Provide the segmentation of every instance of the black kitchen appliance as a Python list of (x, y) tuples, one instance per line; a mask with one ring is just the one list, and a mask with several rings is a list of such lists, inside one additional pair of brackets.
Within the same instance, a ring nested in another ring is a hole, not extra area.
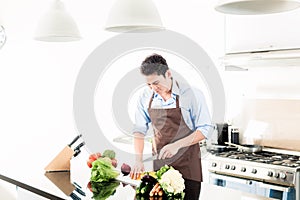
[(226, 145), (225, 142), (228, 142), (228, 124), (226, 123), (217, 123), (216, 126), (218, 134), (217, 141), (218, 145)]

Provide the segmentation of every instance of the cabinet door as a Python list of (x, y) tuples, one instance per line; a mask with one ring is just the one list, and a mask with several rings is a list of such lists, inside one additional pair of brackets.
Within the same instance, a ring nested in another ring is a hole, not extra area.
[(264, 15), (227, 15), (225, 18), (225, 49), (226, 53), (248, 52), (281, 49), (300, 48), (300, 9), (298, 9), (293, 11), (281, 13)]

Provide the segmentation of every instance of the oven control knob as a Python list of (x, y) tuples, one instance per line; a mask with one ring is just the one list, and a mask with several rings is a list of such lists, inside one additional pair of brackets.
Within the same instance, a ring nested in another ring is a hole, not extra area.
[(279, 178), (279, 173), (276, 172), (274, 175), (275, 178)]
[(233, 164), (231, 167), (231, 170), (235, 170), (236, 168)]
[(246, 172), (246, 168), (244, 167), (242, 167), (241, 170), (241, 172)]
[(280, 172), (279, 175), (281, 179), (286, 179), (286, 174), (282, 172)]
[(257, 173), (257, 170), (256, 169), (252, 169), (252, 173), (255, 174)]
[(272, 177), (273, 176), (273, 172), (272, 171), (268, 171), (268, 174), (266, 174), (270, 177)]
[(230, 165), (226, 164), (225, 167), (225, 169), (229, 169), (230, 167)]
[(213, 162), (212, 165), (212, 167), (216, 167), (217, 165), (217, 163)]

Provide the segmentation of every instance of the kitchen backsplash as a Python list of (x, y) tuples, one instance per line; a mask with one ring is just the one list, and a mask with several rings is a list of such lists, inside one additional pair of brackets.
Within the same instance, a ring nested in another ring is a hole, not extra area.
[(240, 129), (240, 143), (254, 143), (272, 147), (294, 150), (300, 151), (300, 81), (299, 77), (300, 71), (300, 67), (280, 67), (261, 68), (251, 69), (247, 72), (242, 72), (224, 73), (224, 83), (227, 96), (227, 120)]
[(244, 143), (250, 143), (259, 144), (265, 146), (300, 151), (300, 100), (292, 99), (248, 99), (244, 101), (244, 105), (241, 113), (234, 121), (236, 126), (240, 127), (241, 135), (240, 141)]

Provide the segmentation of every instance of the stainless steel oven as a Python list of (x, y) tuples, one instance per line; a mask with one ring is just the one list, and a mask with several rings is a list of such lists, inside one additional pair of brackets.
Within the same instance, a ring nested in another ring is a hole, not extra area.
[(245, 192), (262, 196), (267, 197), (284, 200), (296, 200), (296, 196), (295, 189), (294, 187), (276, 185), (272, 184), (269, 184), (259, 181), (248, 179), (232, 177), (232, 176), (223, 175), (212, 173), (210, 173), (210, 183), (216, 185), (229, 188), (234, 189)]
[(258, 153), (243, 153), (236, 151), (231, 151), (227, 152), (219, 152), (210, 156), (209, 161), (209, 182), (212, 184), (258, 195), (283, 200), (300, 200), (300, 177), (300, 157), (293, 155), (262, 151)]

